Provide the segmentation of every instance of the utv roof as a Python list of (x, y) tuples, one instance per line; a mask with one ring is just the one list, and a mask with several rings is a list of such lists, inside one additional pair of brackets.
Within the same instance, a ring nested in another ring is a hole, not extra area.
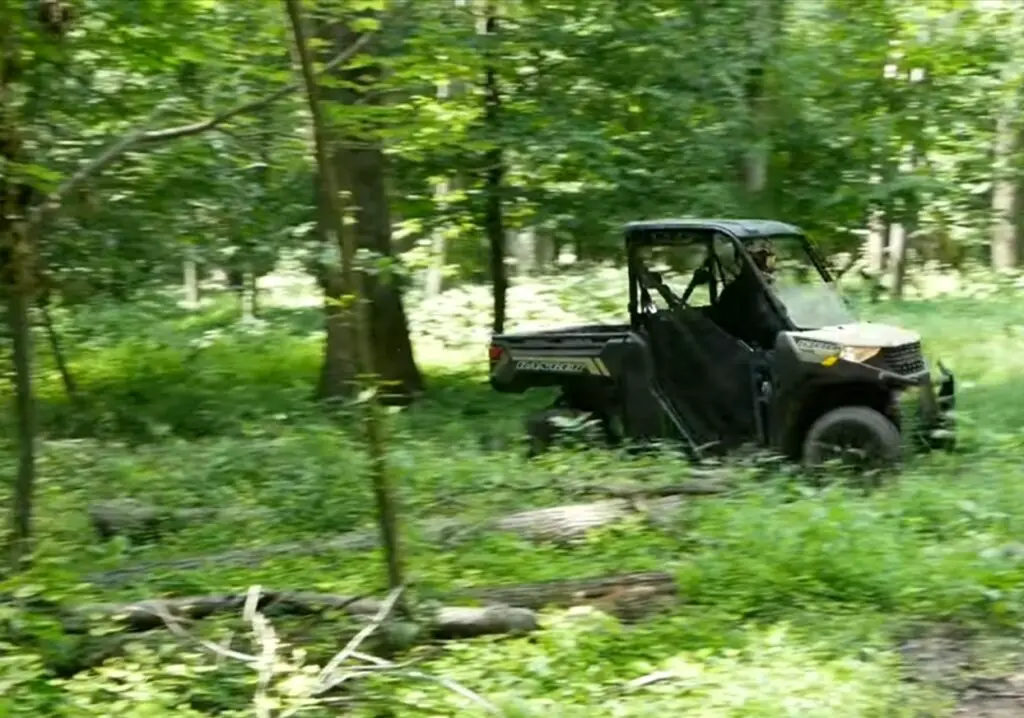
[(791, 234), (802, 234), (801, 230), (795, 226), (774, 220), (748, 219), (711, 219), (686, 218), (682, 219), (669, 219), (634, 221), (626, 224), (624, 229), (627, 234), (648, 231), (684, 231), (688, 230), (701, 231), (719, 231), (732, 234), (741, 239)]

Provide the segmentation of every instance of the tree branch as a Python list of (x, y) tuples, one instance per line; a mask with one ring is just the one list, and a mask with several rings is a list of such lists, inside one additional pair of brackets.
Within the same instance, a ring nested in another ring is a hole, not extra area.
[[(143, 144), (164, 142), (195, 135), (214, 129), (238, 116), (255, 112), (302, 88), (303, 84), (297, 81), (255, 100), (241, 104), (200, 122), (156, 130), (147, 129), (153, 118), (146, 121), (142, 126), (131, 131), (114, 142), (95, 158), (82, 166), (30, 213), (28, 231), (32, 233), (38, 230), (47, 217), (58, 209), (65, 198), (85, 182), (102, 171), (132, 148)], [(317, 76), (329, 72), (349, 60), (368, 44), (376, 32), (367, 32), (361, 36), (350, 46), (336, 55), (318, 72)], [(162, 107), (154, 115), (160, 114)]]
[(324, 667), (320, 673), (315, 693), (323, 693), (336, 685), (338, 680), (334, 674), (341, 665), (350, 658), (353, 654), (370, 635), (379, 628), (391, 613), (404, 589), (404, 585), (399, 585), (390, 592), (369, 624), (359, 631)]
[[(293, 82), (268, 95), (238, 106), (202, 121), (186, 125), (143, 133), (140, 142), (162, 142), (202, 133), (215, 128), (233, 118), (240, 115), (253, 113), (302, 88), (302, 82)], [(350, 46), (331, 59), (316, 75), (321, 75), (334, 69), (350, 59), (364, 47), (373, 36), (373, 32), (364, 34)]]

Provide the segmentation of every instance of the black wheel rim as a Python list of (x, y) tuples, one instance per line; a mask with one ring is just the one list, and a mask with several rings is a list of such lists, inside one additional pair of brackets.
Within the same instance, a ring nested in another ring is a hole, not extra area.
[(886, 456), (884, 444), (871, 429), (858, 422), (841, 422), (827, 428), (815, 441), (817, 457), (821, 463), (835, 461), (853, 468), (863, 469), (877, 467), (884, 463)]

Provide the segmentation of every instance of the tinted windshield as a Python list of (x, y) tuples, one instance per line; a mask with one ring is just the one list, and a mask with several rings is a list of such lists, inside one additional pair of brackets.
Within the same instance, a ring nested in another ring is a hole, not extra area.
[(809, 329), (853, 322), (856, 318), (833, 283), (825, 281), (814, 265), (800, 238), (793, 236), (780, 236), (761, 241), (769, 245), (774, 255), (774, 268), (770, 283), (774, 293), (785, 308), (792, 321), (798, 328)]
[[(781, 235), (773, 237), (746, 240), (744, 244), (755, 260), (755, 265), (768, 270), (765, 274), (772, 292), (784, 307), (794, 325), (802, 330), (853, 322), (855, 318), (835, 286), (821, 276), (799, 236)], [(715, 259), (713, 272), (718, 294), (740, 274), (741, 266), (732, 238), (717, 234), (683, 239), (679, 242), (641, 247), (638, 252), (638, 258), (645, 269), (655, 272), (669, 290), (691, 308), (709, 307), (715, 303), (710, 282), (692, 282), (696, 271), (711, 257)], [(653, 291), (650, 298), (655, 306), (661, 306), (660, 296)]]

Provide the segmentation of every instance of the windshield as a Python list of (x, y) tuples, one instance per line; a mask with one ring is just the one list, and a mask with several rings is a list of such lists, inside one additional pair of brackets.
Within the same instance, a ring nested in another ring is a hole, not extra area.
[[(834, 283), (826, 282), (816, 268), (800, 237), (796, 236), (779, 236), (757, 241), (768, 246), (774, 261), (774, 267), (769, 266), (769, 285), (797, 328), (809, 329), (854, 322), (855, 317)], [(748, 245), (748, 251), (759, 248)]]
[[(776, 298), (783, 306), (793, 324), (800, 329), (811, 329), (854, 322), (855, 317), (834, 284), (825, 280), (817, 269), (800, 236), (794, 234), (744, 240), (744, 245)], [(743, 267), (731, 238), (715, 234), (670, 244), (645, 246), (638, 251), (638, 258), (645, 271), (650, 272), (647, 281), (654, 280), (689, 308), (715, 311), (718, 306), (717, 300), (739, 276)], [(650, 291), (644, 298), (644, 305), (652, 309), (666, 308), (659, 291)]]

